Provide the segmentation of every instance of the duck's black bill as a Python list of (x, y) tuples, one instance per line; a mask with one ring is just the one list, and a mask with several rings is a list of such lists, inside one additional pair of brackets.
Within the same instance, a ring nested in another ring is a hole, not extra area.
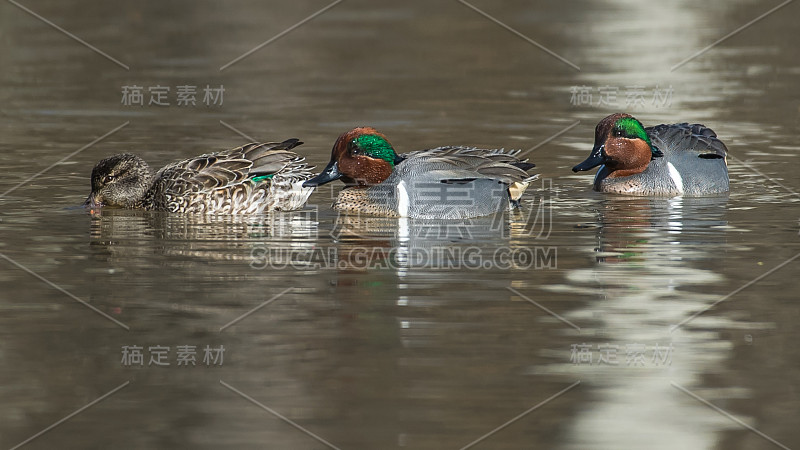
[(94, 193), (91, 193), (87, 198), (83, 205), (84, 208), (96, 209), (101, 206), (102, 206), (102, 203), (98, 201), (98, 200)]
[(336, 161), (331, 161), (325, 169), (318, 175), (308, 180), (303, 183), (303, 187), (315, 187), (337, 180), (343, 176), (338, 169), (338, 165)]
[(589, 157), (585, 160), (572, 168), (572, 172), (586, 171), (596, 167), (605, 163), (605, 159), (603, 153), (604, 146), (602, 145), (595, 147)]

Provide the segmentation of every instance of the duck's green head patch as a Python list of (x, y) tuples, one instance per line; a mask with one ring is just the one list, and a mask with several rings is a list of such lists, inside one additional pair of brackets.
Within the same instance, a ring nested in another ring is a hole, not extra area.
[(653, 156), (662, 156), (662, 153), (656, 148), (652, 144), (642, 124), (636, 119), (632, 117), (622, 117), (615, 122), (611, 131), (611, 136), (632, 139), (640, 139), (646, 142), (651, 149)]
[(632, 117), (623, 117), (616, 121), (612, 130), (614, 136), (632, 139), (641, 139), (649, 143), (649, 139), (642, 124), (636, 119)]
[(362, 134), (351, 141), (351, 153), (355, 156), (362, 154), (372, 158), (385, 160), (393, 166), (397, 158), (397, 154), (392, 146), (385, 137), (374, 134)]

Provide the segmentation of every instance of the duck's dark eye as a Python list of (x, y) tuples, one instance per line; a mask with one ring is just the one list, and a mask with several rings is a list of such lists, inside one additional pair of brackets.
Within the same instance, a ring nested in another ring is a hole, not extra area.
[(108, 175), (103, 178), (103, 183), (106, 184), (107, 184), (113, 181), (116, 178), (112, 175)]
[(618, 137), (622, 137), (623, 135), (623, 134), (622, 130), (618, 129), (615, 129), (613, 132), (614, 136)]
[(347, 148), (348, 152), (352, 154), (356, 153), (357, 151), (357, 144), (355, 139), (354, 139), (350, 141), (349, 142)]

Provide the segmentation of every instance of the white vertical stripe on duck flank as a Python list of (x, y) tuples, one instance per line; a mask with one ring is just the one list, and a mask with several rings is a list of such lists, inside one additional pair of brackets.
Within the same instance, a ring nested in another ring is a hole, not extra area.
[(668, 162), (667, 165), (670, 176), (679, 192), (682, 193), (684, 192), (683, 185), (683, 181), (681, 176), (677, 169), (676, 169), (672, 163)]
[(398, 214), (402, 217), (408, 217), (409, 203), (409, 197), (405, 182), (404, 181), (400, 181), (397, 186)]

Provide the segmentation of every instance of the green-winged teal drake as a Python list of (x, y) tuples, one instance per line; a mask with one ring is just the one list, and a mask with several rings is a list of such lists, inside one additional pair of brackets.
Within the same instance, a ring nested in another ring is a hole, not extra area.
[(102, 160), (93, 168), (91, 178), (91, 193), (84, 204), (93, 209), (103, 206), (204, 214), (252, 214), (275, 210), (283, 211), (299, 209), (305, 204), (314, 188), (301, 186), (313, 176), (311, 169), (304, 161), (303, 157), (289, 150), (303, 143), (296, 139), (290, 139), (280, 143), (254, 143), (233, 149), (199, 156), (169, 164), (153, 174), (148, 164), (138, 156), (130, 154), (119, 154)]
[(338, 196), (333, 208), (344, 213), (428, 219), (452, 219), (485, 216), (516, 206), (530, 182), (536, 178), (525, 172), (535, 165), (518, 158), (519, 151), (490, 150), (456, 146), (449, 146), (417, 151), (398, 155), (385, 135), (369, 127), (359, 127), (342, 134), (333, 145), (331, 160), (322, 173), (302, 184), (307, 187), (318, 186), (340, 178), (347, 186)]
[(574, 172), (589, 170), (597, 166), (601, 166), (594, 179), (594, 191), (644, 196), (703, 196), (729, 192), (729, 184), (727, 164), (727, 148), (711, 129), (701, 124), (664, 124), (646, 128), (636, 119), (628, 114), (616, 113), (605, 118), (596, 125), (594, 146), (588, 159), (572, 168)]

